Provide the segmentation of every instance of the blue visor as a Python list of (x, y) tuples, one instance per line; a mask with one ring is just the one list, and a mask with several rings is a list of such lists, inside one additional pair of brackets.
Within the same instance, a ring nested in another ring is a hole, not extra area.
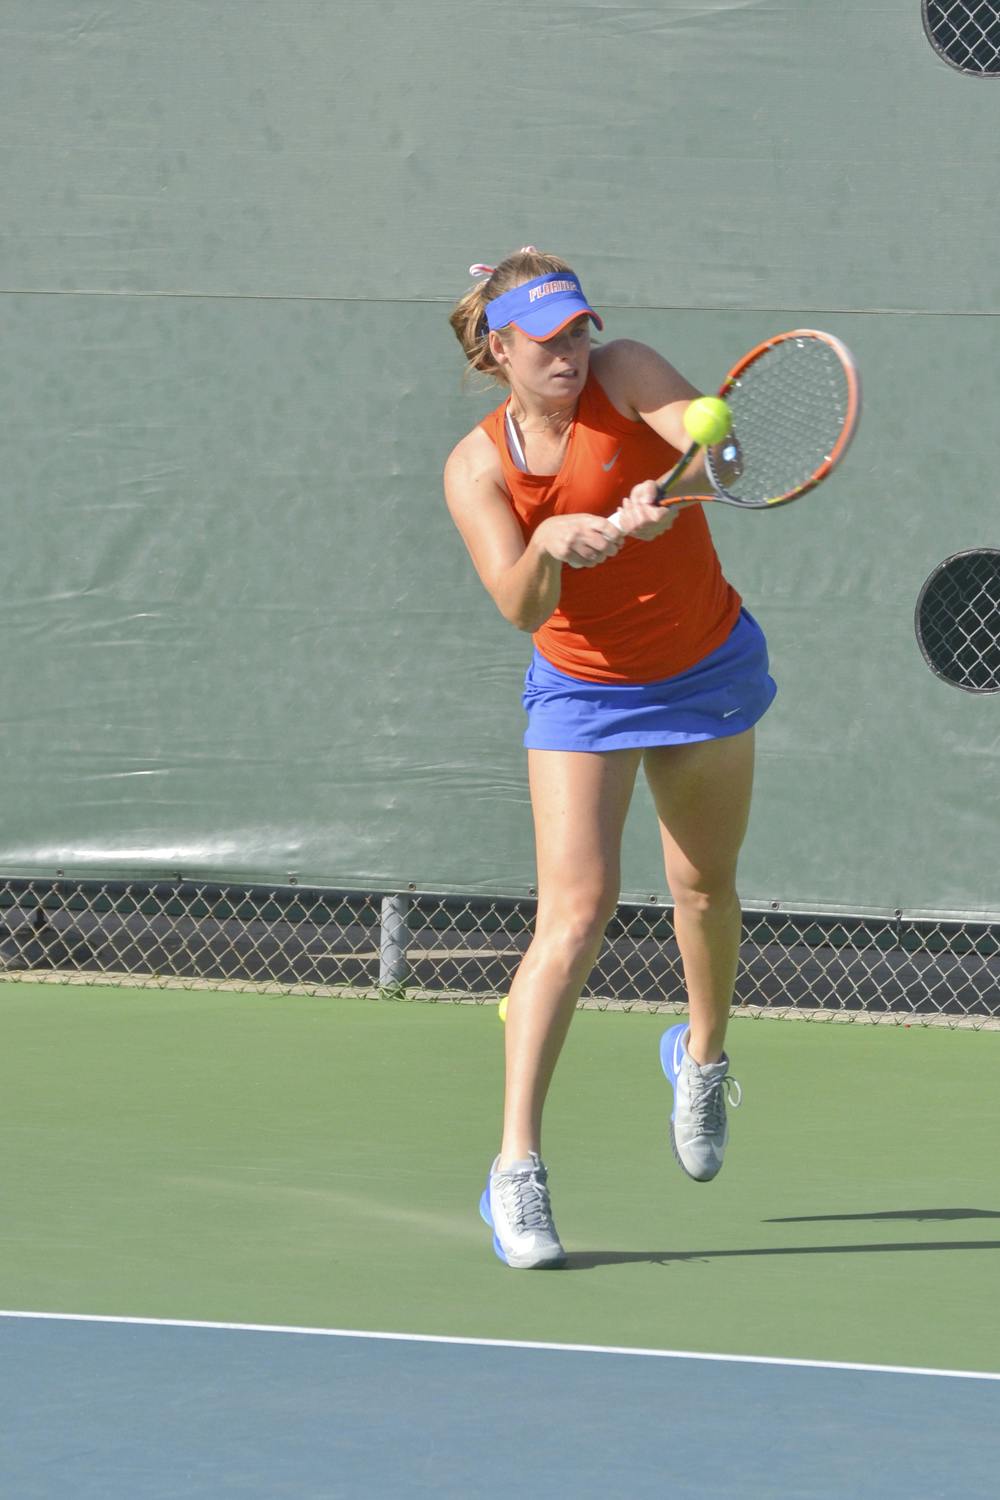
[(537, 341), (548, 339), (581, 314), (588, 314), (599, 331), (603, 329), (603, 322), (590, 306), (576, 277), (568, 272), (555, 272), (532, 279), (491, 300), (485, 309), (489, 329), (495, 331), (512, 324), (530, 338)]

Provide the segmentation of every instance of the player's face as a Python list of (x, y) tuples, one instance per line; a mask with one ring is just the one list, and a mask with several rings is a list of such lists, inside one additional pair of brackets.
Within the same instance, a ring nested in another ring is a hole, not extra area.
[(590, 318), (583, 313), (550, 339), (539, 341), (532, 340), (515, 327), (504, 347), (511, 382), (544, 400), (563, 406), (576, 398), (582, 390), (587, 378), (590, 354)]

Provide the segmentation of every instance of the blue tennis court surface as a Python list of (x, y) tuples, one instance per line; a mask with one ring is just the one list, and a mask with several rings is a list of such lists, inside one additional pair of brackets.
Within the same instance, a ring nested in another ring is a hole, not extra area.
[(828, 1365), (580, 1347), (429, 1339), (361, 1333), (8, 1314), (0, 1315), (0, 1403), (3, 1413), (0, 1495), (16, 1500), (219, 1500), (229, 1497), (468, 1497), (542, 1494), (579, 1500), (657, 1496), (809, 1497), (813, 1500), (922, 1500), (926, 1497), (996, 1497), (1000, 1470), (1000, 1375)]

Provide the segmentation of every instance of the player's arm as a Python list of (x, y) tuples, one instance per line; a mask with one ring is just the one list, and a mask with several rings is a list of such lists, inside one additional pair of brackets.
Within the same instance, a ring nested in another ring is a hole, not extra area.
[[(600, 375), (607, 394), (634, 420), (642, 420), (679, 453), (685, 452), (691, 441), (684, 425), (684, 415), (690, 403), (702, 394), (662, 356), (650, 347), (632, 340), (621, 339), (603, 347)], [(664, 508), (654, 505), (655, 479), (652, 475), (649, 480), (637, 485), (623, 503), (625, 533), (647, 541), (670, 527), (684, 506)], [(703, 455), (699, 454), (683, 476), (666, 494), (690, 492), (692, 479), (704, 468)]]
[(662, 356), (650, 347), (632, 340), (622, 339), (607, 347), (607, 353), (612, 356), (608, 371), (615, 398), (634, 420), (641, 419), (681, 454), (691, 442), (684, 425), (684, 414), (689, 404), (702, 394)]
[(479, 576), (503, 616), (520, 629), (533, 633), (552, 614), (560, 598), (563, 563), (576, 567), (592, 567), (615, 555), (623, 543), (623, 536), (602, 517), (582, 514), (546, 518), (526, 541), (503, 485), (501, 471), (493, 443), (478, 429), (463, 439), (449, 457), (444, 473), (445, 497), (452, 517), (464, 541)]

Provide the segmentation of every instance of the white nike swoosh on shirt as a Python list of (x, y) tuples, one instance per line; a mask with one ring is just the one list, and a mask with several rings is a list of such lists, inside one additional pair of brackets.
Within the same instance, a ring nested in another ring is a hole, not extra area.
[(609, 461), (603, 464), (602, 467), (605, 472), (609, 472), (614, 466), (621, 452), (621, 448), (619, 448)]

